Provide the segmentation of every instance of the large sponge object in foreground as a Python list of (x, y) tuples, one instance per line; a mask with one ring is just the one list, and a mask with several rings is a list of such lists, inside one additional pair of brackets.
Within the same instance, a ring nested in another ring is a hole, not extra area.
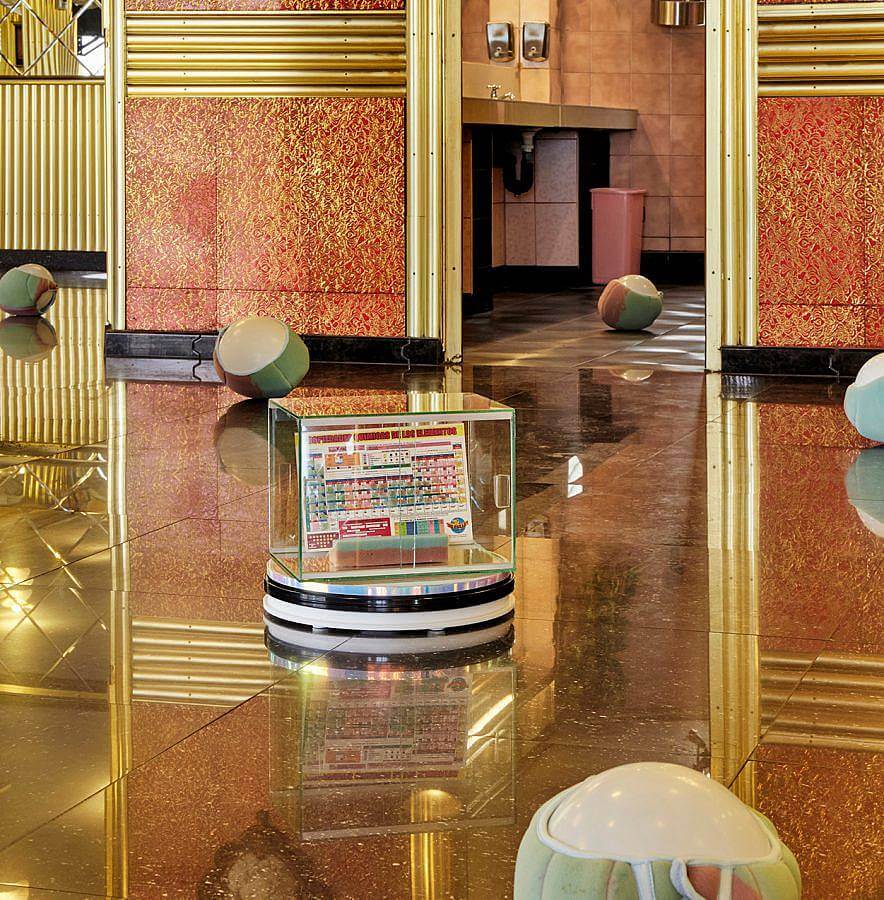
[(56, 300), (57, 286), (50, 272), (43, 266), (36, 264), (25, 264), (9, 270), (0, 279), (0, 309), (9, 314), (19, 316), (35, 316), (43, 314)]
[(630, 763), (599, 773), (549, 799), (536, 813), (520, 844), (515, 869), (514, 899), (521, 900), (574, 897), (603, 900), (678, 900), (727, 897), (737, 900), (800, 900), (802, 880), (794, 857), (770, 822), (716, 782), (691, 769), (666, 763)]
[(615, 330), (641, 330), (649, 327), (662, 312), (662, 294), (649, 279), (639, 275), (627, 275), (609, 282), (602, 293), (598, 305), (598, 312), (604, 323)]
[(861, 436), (874, 441), (884, 443), (884, 352), (871, 358), (861, 367), (853, 384), (847, 388), (844, 400), (844, 408), (848, 419)]
[(231, 324), (220, 332), (213, 356), (215, 368), (219, 376), (232, 391), (251, 398), (277, 398), (285, 396), (303, 379), (309, 368), (309, 352), (303, 341), (285, 323), (273, 318), (249, 317)]

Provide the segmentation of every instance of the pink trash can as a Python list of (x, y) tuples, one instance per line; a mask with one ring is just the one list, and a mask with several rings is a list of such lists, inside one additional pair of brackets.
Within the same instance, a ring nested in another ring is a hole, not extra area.
[(592, 220), (592, 281), (597, 284), (605, 284), (611, 280), (629, 274), (639, 274), (641, 254), (645, 189), (596, 188), (591, 190)]

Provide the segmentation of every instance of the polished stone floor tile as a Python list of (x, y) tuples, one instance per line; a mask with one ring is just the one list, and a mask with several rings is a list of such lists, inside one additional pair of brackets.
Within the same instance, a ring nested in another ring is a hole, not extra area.
[[(5, 785), (0, 823), (0, 846), (10, 845), (34, 829), (99, 793), (119, 779), (292, 674), (292, 666), (277, 666), (269, 659), (264, 643), (263, 626), (166, 618), (154, 608), (151, 615), (135, 611), (129, 625), (132, 650), (129, 683), (116, 684), (115, 662), (95, 643), (91, 683), (83, 678), (47, 683), (6, 685), (0, 701), (0, 722), (4, 722), (0, 742), (0, 783)], [(304, 649), (295, 668), (309, 664), (322, 654)], [(344, 643), (342, 637), (329, 643)], [(0, 881), (9, 877), (3, 870)]]
[(269, 479), (265, 405), (242, 400), (218, 383), (162, 380), (107, 381), (102, 367), (103, 297), (81, 278), (55, 312), (60, 348), (30, 370), (16, 363), (0, 390), (10, 415), (0, 423), (0, 889), (11, 897), (510, 897), (518, 843), (537, 805), (574, 782), (617, 764), (649, 759), (682, 763), (712, 775), (771, 818), (800, 860), (808, 897), (878, 897), (881, 850), (871, 837), (881, 831), (884, 543), (867, 511), (883, 500), (873, 480), (854, 477), (876, 455), (845, 421), (842, 384), (830, 381), (703, 375), (693, 358), (702, 353), (702, 299), (694, 290), (668, 290), (664, 313), (647, 335), (610, 333), (594, 313), (598, 290), (504, 297), (492, 317), (466, 322), (466, 362), (448, 369), (316, 364), (297, 391), (327, 404), (353, 392), (381, 391), (394, 409), (405, 409), (414, 391), (473, 390), (516, 408), (516, 613), (512, 630), (484, 648), (417, 654), (333, 634), (263, 633), (262, 582), (268, 556)]
[(567, 368), (599, 363), (617, 365), (650, 364), (658, 368), (702, 372), (705, 355), (703, 331), (704, 308), (700, 291), (687, 289), (666, 293), (663, 312), (648, 330), (639, 332), (618, 332), (607, 328), (595, 312), (597, 290), (583, 295), (565, 291), (552, 295), (496, 295), (493, 311), (464, 321), (464, 339), (467, 359), (505, 365), (542, 365)]
[(884, 773), (880, 755), (851, 750), (799, 747), (772, 748), (764, 744), (746, 766), (744, 781), (751, 786), (750, 798), (760, 811), (774, 822), (782, 838), (794, 852), (802, 875), (804, 897), (837, 897), (878, 898), (884, 885), (884, 858), (880, 838), (884, 824), (881, 813), (880, 786)]
[[(341, 682), (332, 672), (311, 673), (284, 682), (203, 728), (126, 775), (119, 785), (129, 808), (126, 833), (128, 887), (138, 897), (160, 888), (177, 895), (194, 896), (236, 877), (264, 885), (262, 896), (318, 896), (407, 897), (416, 879), (429, 877), (442, 896), (482, 896), (483, 884), (502, 897), (510, 896), (517, 845), (535, 807), (551, 794), (614, 763), (649, 757), (704, 768), (713, 762), (699, 746), (683, 754), (594, 747), (583, 750), (545, 740), (519, 742), (506, 735), (513, 719), (535, 714), (509, 704), (496, 714), (495, 727), (469, 728), (454, 753), (429, 779), (420, 769), (410, 774), (380, 769), (371, 780), (329, 778), (316, 752), (335, 737), (329, 730), (332, 700), (353, 692), (352, 674)], [(96, 853), (102, 846), (110, 788), (86, 800), (0, 853), (0, 873), (7, 882), (104, 894), (107, 873)], [(464, 728), (488, 701), (495, 701), (492, 711), (511, 695), (512, 683), (504, 670), (470, 672), (472, 705), (461, 713)], [(412, 702), (416, 716), (430, 710), (418, 692)], [(481, 874), (466, 859), (490, 864)], [(304, 743), (291, 742), (305, 726)], [(452, 677), (446, 668), (433, 677)]]

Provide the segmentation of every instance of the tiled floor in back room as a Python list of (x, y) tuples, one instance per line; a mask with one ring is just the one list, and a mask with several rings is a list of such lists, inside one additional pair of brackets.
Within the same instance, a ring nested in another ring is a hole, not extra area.
[(493, 311), (464, 320), (465, 358), (469, 361), (494, 365), (554, 367), (648, 365), (681, 371), (702, 370), (704, 366), (704, 325), (705, 307), (702, 287), (663, 286), (664, 309), (656, 321), (644, 332), (620, 332), (609, 329), (599, 318), (596, 308), (601, 289), (596, 287), (548, 292), (505, 292), (495, 295)]
[[(39, 362), (14, 359), (50, 341), (0, 325), (0, 743), (0, 894), (10, 897), (503, 898), (511, 895), (515, 854), (533, 811), (552, 794), (595, 772), (627, 761), (668, 759), (704, 771), (771, 818), (800, 861), (807, 898), (880, 898), (884, 892), (881, 837), (884, 664), (884, 544), (870, 511), (880, 507), (882, 453), (858, 439), (842, 414), (843, 383), (723, 378), (692, 371), (599, 364), (541, 365), (478, 357), (446, 376), (446, 385), (491, 396), (517, 408), (518, 563), (515, 635), (476, 653), (423, 662), (420, 657), (368, 667), (379, 699), (386, 681), (397, 680), (417, 720), (426, 680), (467, 676), (470, 697), (446, 719), (429, 719), (449, 762), (441, 768), (387, 771), (370, 783), (324, 779), (320, 760), (360, 659), (353, 639), (324, 654), (266, 648), (260, 603), (267, 552), (267, 482), (262, 411), (212, 382), (110, 381), (101, 358), (101, 290), (66, 287), (49, 316), (60, 343)], [(299, 391), (341, 395), (381, 388), (389, 393), (443, 386), (441, 373), (316, 365)]]

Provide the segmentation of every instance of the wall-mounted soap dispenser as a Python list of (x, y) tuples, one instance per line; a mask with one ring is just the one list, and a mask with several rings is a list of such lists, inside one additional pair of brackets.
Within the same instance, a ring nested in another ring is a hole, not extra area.
[(549, 57), (549, 39), (550, 27), (548, 22), (524, 22), (522, 28), (522, 56), (524, 60), (534, 62), (546, 61)]
[(705, 0), (651, 0), (651, 20), (653, 24), (670, 27), (688, 27), (703, 26), (705, 22)]
[(508, 62), (513, 60), (515, 56), (514, 31), (512, 23), (506, 22), (486, 23), (486, 36), (489, 59), (495, 62)]

